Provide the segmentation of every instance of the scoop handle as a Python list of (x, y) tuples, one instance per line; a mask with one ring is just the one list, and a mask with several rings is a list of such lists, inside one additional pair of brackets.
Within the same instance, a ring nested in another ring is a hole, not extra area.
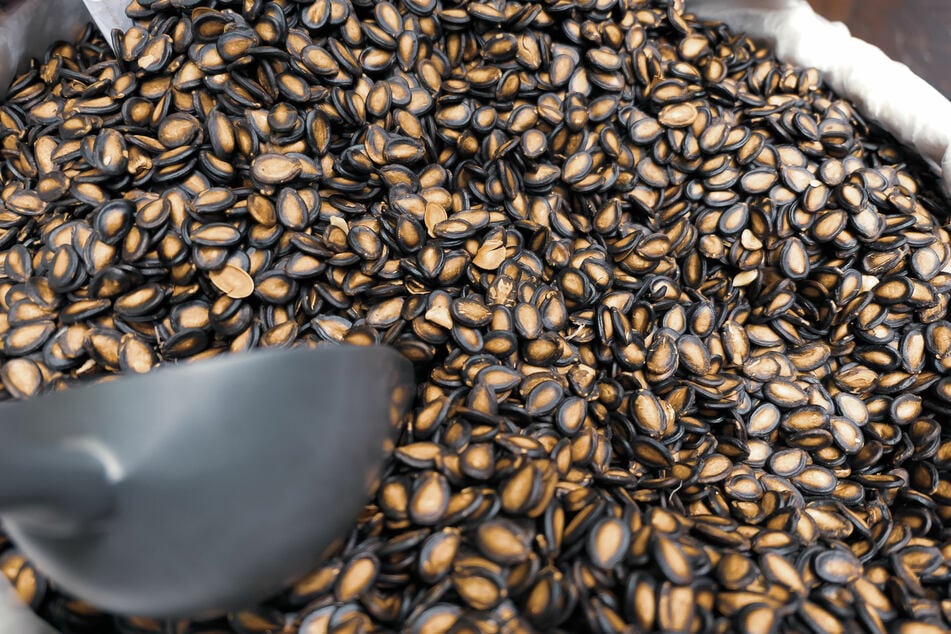
[(33, 531), (47, 535), (71, 535), (78, 531), (88, 529), (109, 515), (115, 504), (114, 492), (103, 460), (87, 449), (58, 444), (49, 446), (17, 446), (13, 443), (2, 443), (0, 450), (0, 518), (10, 518)]

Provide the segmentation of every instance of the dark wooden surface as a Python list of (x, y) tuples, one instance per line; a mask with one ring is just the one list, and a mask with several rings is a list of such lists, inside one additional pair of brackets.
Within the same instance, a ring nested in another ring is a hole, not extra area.
[(951, 98), (951, 0), (809, 0), (815, 10), (829, 19), (844, 22), (849, 28), (853, 35), (875, 44), (893, 58), (906, 64), (914, 71), (926, 79), (947, 97)]

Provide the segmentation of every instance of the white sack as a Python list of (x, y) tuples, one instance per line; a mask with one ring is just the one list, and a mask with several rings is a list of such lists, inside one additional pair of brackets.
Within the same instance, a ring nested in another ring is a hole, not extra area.
[(687, 0), (686, 9), (704, 19), (724, 21), (736, 31), (744, 31), (754, 38), (770, 41), (781, 60), (797, 65), (814, 67), (822, 71), (827, 82), (837, 93), (853, 102), (864, 116), (877, 122), (901, 141), (911, 146), (941, 174), (946, 191), (951, 192), (951, 102), (905, 65), (893, 60), (877, 47), (852, 36), (844, 24), (830, 22), (815, 13), (805, 0)]
[[(828, 21), (814, 13), (805, 0), (687, 0), (687, 9), (706, 19), (725, 21), (734, 29), (771, 42), (780, 58), (786, 62), (820, 69), (831, 87), (838, 93), (854, 102), (865, 116), (876, 121), (900, 140), (915, 148), (942, 176), (947, 191), (951, 192), (951, 103), (928, 83), (910, 71), (908, 67), (891, 59), (878, 48), (851, 35), (845, 25)], [(0, 86), (8, 86), (24, 56), (40, 56), (51, 41), (74, 37), (90, 19), (80, 0), (24, 0), (5, 14), (0, 13)], [(115, 0), (93, 0), (108, 6)]]

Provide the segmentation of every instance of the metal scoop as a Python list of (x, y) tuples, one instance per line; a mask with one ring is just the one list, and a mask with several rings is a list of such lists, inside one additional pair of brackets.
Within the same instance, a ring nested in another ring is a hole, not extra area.
[[(314, 566), (322, 550), (352, 527), (381, 462), (381, 452), (411, 399), (414, 382), (410, 364), (397, 353), (381, 348), (333, 348), (282, 352), (261, 352), (161, 370), (151, 375), (80, 388), (22, 403), (0, 406), (0, 521), (19, 547), (63, 589), (99, 607), (118, 613), (178, 617), (248, 605), (278, 590)], [(123, 13), (128, 0), (18, 0), (0, 5), (0, 92), (26, 57), (39, 54), (55, 39), (71, 39), (88, 20), (83, 3), (110, 44), (113, 28), (126, 29), (133, 23)], [(30, 616), (15, 609), (7, 593), (0, 596), (0, 632), (25, 633)]]
[(132, 20), (126, 17), (125, 10), (128, 5), (128, 0), (83, 0), (84, 5), (95, 23), (108, 42), (112, 43), (111, 33), (114, 29), (127, 30), (133, 25)]
[(119, 613), (161, 617), (179, 617), (226, 610), (263, 600), (312, 568), (331, 542), (344, 538), (356, 519), (415, 390), (412, 367), (404, 357), (387, 348), (342, 346), (228, 356), (65, 391), (28, 401), (0, 406), (0, 518), (17, 546), (63, 589), (99, 607)]

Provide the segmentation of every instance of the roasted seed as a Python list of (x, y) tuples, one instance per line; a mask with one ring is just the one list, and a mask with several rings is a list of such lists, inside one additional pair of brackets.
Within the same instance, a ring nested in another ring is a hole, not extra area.
[[(335, 0), (266, 3), (138, 0), (128, 7), (136, 26), (114, 37), (119, 58), (92, 28), (75, 43), (58, 43), (15, 78), (0, 114), (0, 332), (4, 345), (0, 399), (27, 398), (83, 381), (259, 347), (389, 344), (414, 362), (417, 396), (381, 485), (350, 533), (313, 572), (265, 607), (241, 610), (214, 624), (180, 623), (178, 630), (412, 631), (943, 631), (948, 628), (946, 528), (951, 450), (939, 423), (951, 410), (951, 327), (947, 321), (951, 245), (941, 211), (948, 205), (924, 167), (822, 84), (818, 71), (784, 65), (750, 39), (687, 14), (682, 2), (439, 5), (429, 0), (388, 1), (368, 7)], [(164, 624), (151, 619), (105, 617), (61, 594), (21, 557), (8, 556), (2, 568), (21, 595), (63, 631), (158, 631)]]

